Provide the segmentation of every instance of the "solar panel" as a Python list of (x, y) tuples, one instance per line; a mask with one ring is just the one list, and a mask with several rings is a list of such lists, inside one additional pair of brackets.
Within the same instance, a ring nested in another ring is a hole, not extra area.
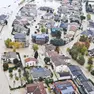
[(89, 85), (87, 81), (82, 83), (85, 88), (88, 92), (91, 92), (92, 91), (92, 87)]

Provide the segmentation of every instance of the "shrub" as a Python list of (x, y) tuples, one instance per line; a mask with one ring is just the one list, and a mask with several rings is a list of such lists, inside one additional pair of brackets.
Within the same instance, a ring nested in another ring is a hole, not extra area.
[(17, 63), (19, 63), (19, 61), (16, 57), (13, 61), (13, 62), (16, 66)]
[(83, 55), (79, 54), (78, 57), (78, 59), (77, 60), (80, 65), (84, 65), (85, 61), (85, 59)]
[(44, 61), (47, 65), (49, 61), (50, 63), (50, 58), (49, 57), (45, 57), (44, 60)]
[(91, 15), (89, 14), (87, 14), (87, 20), (91, 20)]
[(44, 33), (46, 32), (45, 26), (44, 28), (42, 25), (41, 30), (41, 32)]
[(81, 21), (82, 20), (85, 20), (86, 17), (82, 15), (83, 16), (80, 16)]
[(10, 74), (11, 73), (13, 72), (13, 69), (11, 68), (8, 69)]
[(70, 48), (67, 48), (67, 51), (70, 52)]
[(8, 49), (10, 46), (10, 42), (12, 42), (12, 40), (8, 38), (8, 39), (5, 40), (5, 44)]
[(94, 77), (94, 70), (92, 70), (91, 73)]
[(37, 44), (33, 44), (33, 46), (32, 47), (34, 51), (37, 51), (38, 49), (38, 45)]
[(84, 35), (82, 36), (81, 36), (79, 41), (84, 42), (86, 42), (88, 39), (88, 37)]
[(13, 78), (13, 74), (11, 73), (9, 74), (10, 78)]
[(42, 77), (38, 77), (40, 78), (38, 79), (40, 82), (44, 80), (43, 79)]
[(6, 71), (7, 71), (9, 67), (8, 63), (4, 63), (3, 66), (3, 70)]
[(87, 66), (88, 71), (91, 71), (93, 67), (93, 65), (92, 64), (88, 64), (88, 68)]
[(88, 60), (88, 64), (93, 64), (93, 61), (91, 56)]

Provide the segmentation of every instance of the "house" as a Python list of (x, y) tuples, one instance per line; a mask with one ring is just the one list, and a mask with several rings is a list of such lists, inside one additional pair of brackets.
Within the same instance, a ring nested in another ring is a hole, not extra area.
[(60, 28), (56, 27), (52, 28), (51, 29), (51, 35), (54, 37), (56, 34), (56, 32), (60, 31)]
[(81, 94), (94, 94), (94, 86), (91, 82), (91, 81), (88, 80), (79, 67), (75, 65), (70, 65), (68, 66), (70, 70), (70, 71), (75, 82), (78, 87), (80, 88)]
[(55, 9), (45, 6), (38, 8), (42, 11), (50, 11), (52, 13), (54, 10)]
[(89, 23), (89, 27), (94, 28), (94, 24), (93, 20), (90, 20)]
[(75, 32), (79, 29), (79, 25), (76, 23), (70, 23), (69, 27), (69, 31), (74, 31)]
[(17, 58), (19, 60), (17, 56), (16, 52), (6, 52), (2, 55), (1, 59), (6, 62), (10, 62), (9, 61), (13, 62), (13, 60)]
[(94, 31), (90, 29), (88, 29), (80, 34), (87, 36), (88, 38), (92, 38), (91, 39), (94, 43)]
[[(29, 32), (30, 34), (30, 28), (29, 28), (26, 26), (19, 24), (14, 24), (13, 27), (12, 31), (12, 35), (15, 35), (17, 33), (23, 33), (27, 35), (28, 35)], [(15, 33), (14, 34), (14, 32), (15, 32)]]
[(61, 15), (56, 14), (54, 15), (54, 19), (56, 22), (60, 22), (61, 18)]
[(60, 27), (61, 28), (66, 29), (66, 31), (68, 27), (68, 23), (61, 22)]
[(62, 66), (58, 66), (56, 69), (57, 75), (59, 80), (70, 79), (71, 79), (71, 77), (69, 69), (67, 66), (68, 65), (60, 65)]
[(16, 33), (14, 36), (15, 41), (18, 42), (22, 43), (22, 47), (28, 47), (29, 46), (29, 42), (26, 37), (26, 34), (22, 33)]
[(26, 25), (30, 25), (29, 21), (25, 18), (24, 17), (16, 16), (16, 19), (13, 21), (12, 26), (14, 26), (15, 24), (24, 25), (22, 26)]
[(15, 41), (20, 42), (26, 42), (26, 35), (23, 33), (16, 33), (14, 36)]
[[(94, 6), (89, 3), (89, 0), (87, 0), (85, 6), (86, 8), (86, 12), (94, 13)], [(91, 2), (93, 2), (92, 0)]]
[(57, 56), (56, 54), (55, 56), (51, 56), (51, 61), (55, 70), (58, 71), (58, 68), (62, 67), (60, 66), (66, 65), (70, 62), (70, 58), (66, 56), (60, 55)]
[(51, 21), (46, 22), (45, 26), (49, 29), (53, 28), (55, 26), (55, 22), (53, 20), (49, 20)]
[(45, 88), (43, 84), (43, 82), (39, 82), (39, 83), (30, 84), (26, 85), (26, 89), (27, 93), (25, 94), (47, 94)]
[(37, 59), (33, 58), (29, 58), (29, 57), (24, 60), (25, 61), (25, 65), (28, 66), (36, 66), (37, 62)]
[(49, 37), (48, 34), (33, 34), (32, 37), (32, 41), (38, 44), (44, 44), (48, 42), (49, 41)]
[(54, 90), (55, 94), (81, 94), (76, 92), (78, 91), (76, 86), (75, 85), (71, 80), (66, 80), (68, 81), (56, 82), (54, 84)]
[(40, 67), (36, 67), (38, 68), (33, 68), (31, 71), (31, 73), (33, 77), (33, 79), (37, 79), (41, 77), (44, 78), (52, 77), (51, 76), (51, 71), (49, 69)]
[(0, 24), (3, 25), (7, 25), (8, 23), (7, 18), (8, 20), (8, 15), (2, 14), (0, 16)]
[(51, 13), (46, 13), (43, 17), (42, 15), (42, 19), (48, 20), (53, 19), (54, 15)]
[(58, 71), (58, 68), (64, 65), (68, 65), (66, 64), (70, 63), (70, 58), (67, 56), (63, 55), (59, 55), (57, 52), (53, 51), (49, 51), (46, 53), (47, 57), (50, 57), (52, 63), (55, 70)]

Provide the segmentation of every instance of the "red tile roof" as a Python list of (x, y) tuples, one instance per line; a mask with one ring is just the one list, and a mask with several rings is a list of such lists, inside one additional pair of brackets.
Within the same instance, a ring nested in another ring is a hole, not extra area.
[(25, 61), (26, 63), (30, 61), (35, 61), (36, 62), (38, 61), (34, 58), (26, 58)]
[(41, 82), (34, 84), (30, 84), (26, 86), (27, 92), (27, 93), (40, 94), (47, 94), (45, 88), (43, 84), (43, 82)]

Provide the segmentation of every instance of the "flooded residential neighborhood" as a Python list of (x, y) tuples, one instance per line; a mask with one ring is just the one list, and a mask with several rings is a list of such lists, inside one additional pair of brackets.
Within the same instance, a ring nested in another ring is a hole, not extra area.
[(94, 94), (94, 0), (0, 0), (0, 63), (0, 94)]

